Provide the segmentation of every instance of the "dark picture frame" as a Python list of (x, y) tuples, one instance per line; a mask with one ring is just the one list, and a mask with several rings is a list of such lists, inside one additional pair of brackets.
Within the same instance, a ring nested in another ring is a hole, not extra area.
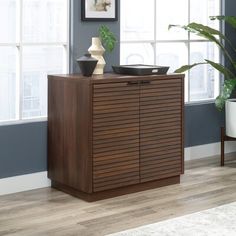
[[(117, 21), (118, 19), (118, 0), (112, 0), (108, 1), (107, 6), (105, 1), (104, 3), (101, 2), (106, 0), (81, 0), (81, 20), (84, 21)], [(97, 6), (95, 5), (96, 3), (97, 5)]]

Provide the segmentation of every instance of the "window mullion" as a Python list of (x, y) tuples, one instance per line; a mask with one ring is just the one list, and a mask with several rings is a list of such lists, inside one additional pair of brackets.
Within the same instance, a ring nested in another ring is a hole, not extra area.
[[(187, 92), (187, 101), (190, 102), (190, 88), (191, 90), (190, 85), (190, 72), (189, 69), (187, 73), (188, 77), (188, 82), (187, 87), (188, 85)], [(190, 32), (188, 32), (188, 41), (187, 45), (188, 49), (188, 63), (190, 66)], [(190, 4), (190, 0), (188, 0), (188, 24), (189, 24), (191, 19), (190, 18), (190, 8), (191, 10)]]
[(154, 65), (158, 64), (157, 63), (157, 41), (156, 43), (157, 39), (157, 24), (156, 26), (157, 22), (157, 13), (156, 8), (157, 10), (157, 4), (155, 0), (154, 2), (154, 43), (153, 47), (154, 51)]
[[(121, 39), (121, 45), (126, 44), (128, 48), (130, 44), (131, 45), (145, 43), (151, 45), (154, 50), (154, 62), (155, 64), (159, 63), (157, 56), (159, 54), (158, 47), (162, 43), (168, 46), (169, 45), (176, 43), (176, 45), (185, 45), (183, 50), (185, 54), (184, 58), (180, 51), (178, 56), (180, 61), (184, 59), (184, 64), (187, 63), (189, 64), (194, 61), (199, 62), (203, 60), (202, 58), (207, 56), (213, 57), (213, 60), (216, 59), (215, 52), (212, 53), (213, 48), (208, 45), (209, 40), (197, 37), (193, 37), (189, 31), (187, 34), (187, 38), (182, 39), (172, 38), (167, 36), (167, 38), (159, 39), (158, 30), (159, 22), (157, 22), (158, 15), (157, 7), (159, 6), (158, 1), (154, 1), (154, 40), (149, 38), (149, 39), (144, 38), (143, 40), (132, 36), (136, 30), (138, 34), (140, 30), (136, 27), (131, 28), (133, 23), (135, 26), (135, 24), (131, 19), (131, 23), (129, 31), (123, 33), (129, 33), (132, 39), (130, 40), (126, 37)], [(204, 91), (205, 87), (213, 89), (212, 84), (204, 84), (204, 81), (212, 75), (210, 71), (207, 75), (205, 73), (207, 69), (205, 68), (198, 70), (191, 71), (192, 79), (191, 81), (190, 74), (190, 69), (186, 73), (186, 78), (185, 91), (186, 103), (190, 103), (196, 99), (200, 102), (205, 101), (214, 100), (211, 94)], [(202, 6), (196, 1), (186, 0), (185, 4), (187, 4), (185, 10), (187, 13), (187, 18), (183, 24), (188, 24), (192, 21), (196, 21), (200, 20), (201, 23), (207, 15), (205, 14), (211, 12), (218, 16), (218, 8), (214, 6), (209, 6), (211, 9), (207, 9), (208, 5), (204, 2)], [(196, 3), (196, 10), (203, 8), (202, 12), (197, 13), (194, 8)], [(172, 54), (177, 53), (178, 48), (175, 52), (168, 52), (168, 49), (166, 49), (167, 53)], [(214, 91), (218, 93), (218, 88), (215, 84)], [(146, 52), (142, 53), (141, 50), (139, 53), (141, 57)], [(128, 57), (129, 53), (124, 54), (124, 56)], [(130, 15), (127, 11), (127, 16), (129, 19)], [(210, 50), (212, 51), (206, 51), (207, 47)], [(121, 31), (126, 29), (121, 27)], [(214, 0), (215, 4), (218, 0)], [(165, 49), (161, 50), (165, 53)], [(213, 78), (217, 78), (216, 74)], [(122, 1), (124, 5), (125, 0)], [(194, 95), (199, 94), (198, 97)], [(122, 6), (121, 9), (125, 9)], [(162, 4), (164, 5), (169, 6), (166, 4)], [(198, 74), (203, 73), (199, 76)], [(191, 56), (193, 57), (191, 61)], [(162, 24), (159, 25), (162, 27)], [(159, 0), (160, 2), (163, 0)]]
[[(46, 96), (47, 98), (46, 82), (37, 78), (46, 78), (46, 74), (53, 73), (56, 71), (61, 71), (57, 73), (67, 73), (70, 65), (69, 56), (70, 50), (70, 30), (69, 25), (71, 21), (70, 16), (70, 0), (63, 0), (64, 2), (55, 1), (53, 4), (48, 4), (47, 9), (53, 12), (49, 12), (55, 15), (55, 19), (50, 16), (52, 21), (50, 26), (55, 26), (55, 30), (50, 37), (35, 39), (33, 33), (38, 30), (35, 28), (38, 27), (41, 33), (47, 33), (47, 23), (46, 18), (42, 23), (43, 25), (36, 26), (29, 21), (32, 14), (28, 11), (39, 9), (34, 4), (32, 5), (32, 1), (16, 0), (15, 5), (9, 6), (9, 12), (14, 10), (15, 32), (16, 35), (15, 40), (4, 41), (0, 42), (0, 47), (9, 48), (6, 60), (6, 64), (14, 55), (14, 70), (9, 66), (10, 70), (6, 66), (7, 73), (9, 74), (9, 81), (3, 81), (3, 85), (7, 84), (6, 91), (7, 96), (12, 99), (11, 108), (11, 114), (8, 119), (9, 110), (7, 106), (3, 107), (4, 114), (0, 121), (0, 125), (24, 123), (25, 122), (40, 120), (45, 120), (46, 114)], [(67, 37), (60, 37), (59, 33), (62, 28), (61, 22), (63, 22), (63, 34), (67, 32)], [(44, 62), (42, 58), (49, 57), (49, 62), (53, 62), (51, 66)], [(61, 21), (59, 13), (63, 13), (63, 17), (67, 17), (67, 22), (65, 18)], [(42, 16), (47, 11), (41, 11), (37, 13)], [(44, 4), (51, 1), (43, 1), (38, 5)], [(33, 16), (32, 21), (36, 21), (38, 17)], [(32, 36), (33, 39), (28, 39), (27, 36)], [(39, 65), (36, 63), (43, 61), (43, 63)], [(59, 59), (54, 63), (54, 58)], [(35, 103), (35, 97), (39, 98)], [(40, 100), (40, 105), (36, 102)], [(10, 119), (14, 116), (14, 121)], [(64, 22), (66, 25), (66, 29), (64, 27)], [(64, 11), (66, 6), (67, 12)], [(36, 79), (39, 83), (35, 82)]]
[(68, 73), (69, 63), (68, 50), (69, 52), (67, 45), (63, 44), (65, 45), (61, 45), (63, 46), (63, 55), (64, 53), (63, 57), (65, 58), (63, 65), (63, 73)]
[(20, 0), (19, 11), (19, 44), (18, 48), (19, 54), (19, 120), (22, 120), (23, 101), (23, 71), (22, 67), (23, 65), (22, 61), (23, 57), (22, 39), (23, 35), (23, 0)]
[[(73, 23), (71, 19), (72, 19), (70, 15), (72, 4), (70, 0), (67, 0), (67, 38), (66, 49), (67, 50), (66, 53), (66, 60), (67, 65), (66, 72), (69, 73), (70, 71), (70, 55), (69, 51), (70, 53), (71, 39), (72, 35), (71, 34), (71, 30), (70, 28), (72, 27), (68, 27), (69, 26)], [(73, 17), (73, 14), (72, 15)]]

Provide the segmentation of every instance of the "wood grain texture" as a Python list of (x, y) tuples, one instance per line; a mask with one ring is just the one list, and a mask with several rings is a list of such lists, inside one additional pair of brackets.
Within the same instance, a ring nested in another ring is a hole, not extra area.
[[(139, 171), (139, 108), (139, 86), (135, 85), (131, 86), (127, 83), (111, 83), (105, 84), (93, 85), (93, 148), (92, 146), (93, 154), (93, 191), (96, 192), (137, 184), (140, 182)], [(97, 102), (96, 99), (101, 97), (108, 97), (107, 101), (103, 101)], [(123, 98), (130, 94), (134, 97), (131, 99)], [(99, 115), (103, 115), (106, 119), (101, 121)], [(115, 158), (112, 156), (118, 154), (120, 158)], [(123, 117), (127, 115), (129, 117), (128, 121)], [(135, 149), (136, 155), (132, 154)], [(104, 104), (109, 100), (109, 104)], [(113, 117), (117, 117), (114, 122)], [(107, 121), (110, 121), (109, 125), (107, 125)], [(132, 115), (132, 111), (136, 112)], [(126, 177), (128, 173), (130, 177)], [(108, 118), (112, 115), (111, 119)], [(127, 161), (127, 156), (129, 157)]]
[(228, 141), (236, 141), (236, 138), (231, 137), (227, 136), (225, 131), (225, 127), (221, 127), (221, 166), (224, 166), (225, 156), (224, 158), (225, 154), (225, 142)]
[[(155, 182), (160, 180), (162, 185), (172, 183), (165, 178), (177, 178), (183, 170), (183, 93), (183, 82), (184, 76), (179, 74), (158, 76), (124, 76), (109, 74), (88, 78), (78, 75), (65, 75), (49, 76), (49, 147), (48, 151), (49, 175), (53, 182), (53, 186), (74, 194), (78, 192), (77, 196), (86, 196), (91, 199), (93, 192), (97, 197), (99, 192), (106, 191), (109, 196), (109, 190), (122, 193), (127, 186), (131, 187), (149, 181)], [(60, 143), (60, 149), (56, 149)]]
[(49, 98), (48, 115), (49, 119), (48, 126), (48, 169), (49, 177), (53, 180), (67, 185), (71, 187), (76, 188), (82, 191), (88, 192), (92, 192), (92, 161), (89, 147), (90, 137), (89, 133), (91, 128), (90, 116), (91, 112), (90, 85), (88, 81), (83, 82), (74, 80), (73, 81), (61, 80), (53, 76), (49, 76)]
[(37, 236), (41, 235), (54, 236), (76, 235), (91, 236), (100, 236), (165, 220), (234, 202), (236, 198), (236, 154), (226, 155), (225, 167), (220, 167), (220, 156), (205, 158), (193, 161), (186, 162), (186, 167), (185, 174), (181, 178), (181, 183), (179, 184), (149, 190), (121, 196), (96, 202), (89, 203), (54, 189), (47, 188), (3, 196), (0, 197), (0, 235), (23, 236)]
[(64, 164), (63, 166), (64, 146), (64, 116), (63, 112), (64, 102), (64, 84), (60, 81), (54, 81), (49, 75), (48, 86), (48, 94), (51, 96), (48, 96), (48, 153), (48, 160), (47, 158), (48, 166), (48, 177), (52, 179), (56, 179), (57, 181), (62, 182), (64, 178), (63, 172)]
[[(183, 99), (182, 86), (182, 79), (178, 78), (171, 81), (167, 79), (166, 81), (154, 80), (150, 84), (141, 86), (140, 99), (140, 174), (141, 182), (145, 182), (180, 175), (182, 168), (183, 154), (177, 151), (183, 148), (183, 139), (182, 134), (183, 127), (182, 122), (182, 110), (183, 106), (182, 103)], [(170, 151), (167, 156), (165, 152), (160, 154), (161, 149), (168, 147)], [(147, 159), (146, 151), (150, 152)], [(163, 99), (163, 94), (166, 98)], [(174, 100), (171, 96), (174, 95)], [(148, 96), (148, 102), (146, 99)]]
[[(184, 126), (185, 112), (184, 114), (185, 108), (185, 96), (184, 98), (185, 90), (185, 81), (183, 78), (181, 81), (182, 88), (182, 92), (183, 96), (181, 98), (182, 102), (181, 100), (181, 118), (182, 134), (182, 140), (185, 140), (184, 132), (185, 132)], [(184, 174), (184, 165), (185, 161), (184, 156), (184, 147), (185, 149), (184, 141), (182, 141), (181, 148), (181, 161), (182, 159), (181, 167), (181, 174)]]

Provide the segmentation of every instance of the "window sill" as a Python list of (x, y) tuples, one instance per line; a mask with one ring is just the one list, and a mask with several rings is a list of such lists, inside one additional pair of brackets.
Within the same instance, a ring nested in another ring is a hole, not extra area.
[(185, 106), (194, 106), (197, 105), (195, 106), (199, 105), (212, 104), (216, 103), (215, 102), (215, 99), (211, 99), (207, 100), (198, 101), (190, 102), (185, 102)]
[(18, 120), (6, 121), (0, 122), (0, 126), (3, 126), (16, 125), (31, 123), (41, 122), (45, 122), (47, 121), (47, 117), (41, 117), (43, 118), (28, 119), (22, 120)]

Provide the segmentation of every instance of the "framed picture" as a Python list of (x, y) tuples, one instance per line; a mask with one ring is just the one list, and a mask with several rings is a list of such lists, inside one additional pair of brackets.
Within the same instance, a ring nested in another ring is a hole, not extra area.
[(118, 11), (118, 0), (81, 0), (81, 17), (82, 21), (117, 21), (118, 19), (117, 13)]

